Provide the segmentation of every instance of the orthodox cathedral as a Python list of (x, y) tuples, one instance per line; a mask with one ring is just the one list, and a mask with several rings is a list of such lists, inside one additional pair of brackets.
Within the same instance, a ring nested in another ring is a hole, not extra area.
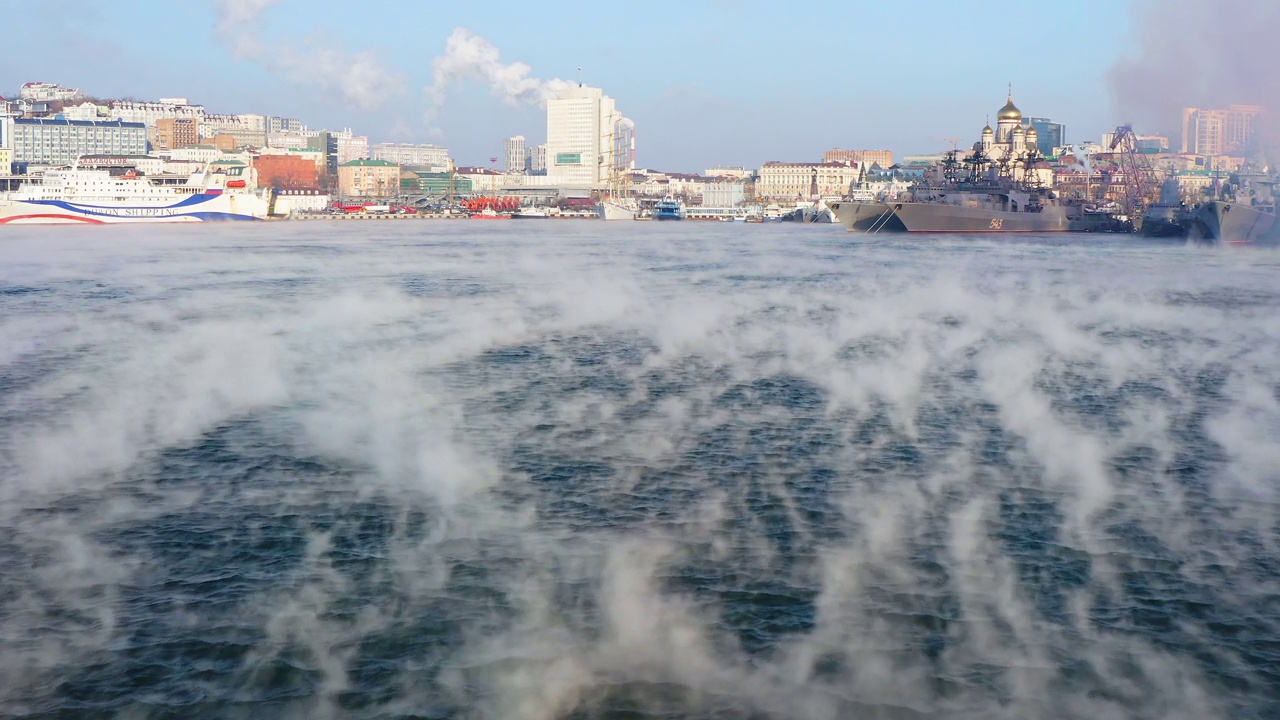
[(1011, 87), (1006, 104), (997, 112), (997, 126), (994, 130), (987, 124), (982, 131), (981, 148), (984, 154), (994, 162), (1006, 158), (1015, 159), (1026, 155), (1027, 151), (1038, 147), (1037, 130), (1033, 127), (1024, 128), (1022, 114), (1012, 100)]

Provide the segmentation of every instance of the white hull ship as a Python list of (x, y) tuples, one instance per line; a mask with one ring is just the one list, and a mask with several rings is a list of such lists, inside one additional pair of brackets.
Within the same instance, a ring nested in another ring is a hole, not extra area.
[(634, 220), (639, 210), (635, 202), (629, 198), (609, 198), (601, 201), (598, 210), (601, 218), (605, 220)]
[(180, 185), (161, 185), (135, 172), (114, 176), (108, 170), (88, 169), (64, 169), (51, 171), (14, 191), (0, 194), (0, 224), (94, 224), (200, 222), (234, 220), (264, 220), (272, 210), (267, 195), (258, 195), (243, 177), (229, 175), (224, 172), (206, 170), (194, 173)]

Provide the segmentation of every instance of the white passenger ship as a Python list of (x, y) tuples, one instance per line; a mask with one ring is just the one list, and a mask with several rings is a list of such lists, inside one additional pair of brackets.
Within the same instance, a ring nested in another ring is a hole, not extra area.
[(0, 194), (0, 224), (89, 224), (222, 221), (227, 220), (265, 220), (271, 210), (268, 191), (259, 196), (245, 177), (233, 175), (207, 167), (193, 174), (180, 184), (166, 185), (132, 171), (113, 176), (108, 170), (75, 168), (52, 170), (11, 192)]

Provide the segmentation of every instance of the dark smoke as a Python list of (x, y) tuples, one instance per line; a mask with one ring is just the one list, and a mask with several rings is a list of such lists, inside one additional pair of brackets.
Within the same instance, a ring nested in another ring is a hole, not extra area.
[(1181, 111), (1183, 107), (1226, 107), (1232, 104), (1259, 104), (1280, 112), (1280, 75), (1277, 71), (1277, 42), (1280, 38), (1280, 2), (1270, 0), (1134, 0), (1131, 7), (1134, 47), (1113, 66), (1109, 77), (1113, 101), (1121, 122), (1132, 122), (1139, 131), (1168, 133), (1175, 144), (1181, 138)]

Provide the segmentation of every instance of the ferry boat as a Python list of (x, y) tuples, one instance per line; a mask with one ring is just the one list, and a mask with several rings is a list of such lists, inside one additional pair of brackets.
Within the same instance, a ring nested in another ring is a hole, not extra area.
[(660, 202), (656, 204), (652, 217), (656, 220), (684, 220), (686, 215), (685, 207), (681, 202), (668, 195)]
[(183, 184), (161, 185), (133, 170), (116, 176), (103, 169), (64, 168), (50, 171), (10, 192), (0, 194), (0, 224), (89, 224), (194, 222), (236, 220), (264, 220), (271, 213), (270, 190), (260, 194), (250, 188), (246, 178), (219, 170), (211, 171), (207, 167), (191, 174)]

